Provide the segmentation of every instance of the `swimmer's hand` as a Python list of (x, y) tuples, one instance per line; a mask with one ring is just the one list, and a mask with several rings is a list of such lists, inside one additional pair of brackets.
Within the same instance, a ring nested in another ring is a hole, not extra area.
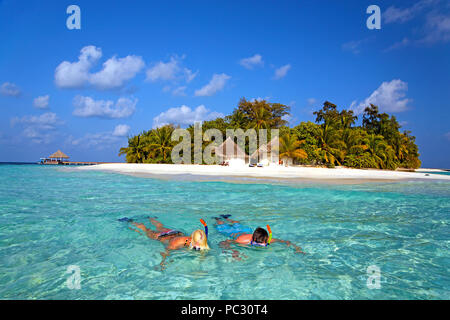
[(300, 247), (296, 247), (295, 252), (296, 253), (300, 253), (306, 255), (306, 253), (302, 251)]
[(223, 250), (224, 253), (225, 251), (230, 249), (230, 245), (232, 241), (233, 240), (226, 240), (221, 242), (220, 241), (219, 245)]
[(239, 251), (235, 250), (232, 250), (232, 257), (238, 261), (240, 261), (243, 259), (238, 255), (240, 254)]
[(274, 242), (278, 242), (285, 243), (289, 248), (290, 246), (294, 247), (296, 253), (306, 254), (306, 253), (302, 251), (302, 249), (294, 244), (290, 241), (286, 240), (278, 239), (273, 238), (271, 242), (274, 243)]
[(165, 265), (165, 261), (167, 257), (168, 256), (170, 255), (170, 251), (167, 247), (165, 251), (166, 252), (160, 252), (160, 253), (162, 257), (162, 261), (160, 263), (160, 270), (163, 271), (164, 271), (166, 267)]

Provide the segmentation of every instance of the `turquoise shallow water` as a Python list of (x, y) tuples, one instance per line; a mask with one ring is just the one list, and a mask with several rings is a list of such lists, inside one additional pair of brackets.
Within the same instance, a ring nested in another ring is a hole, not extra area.
[(423, 172), (420, 173), (436, 174), (445, 175), (450, 175), (450, 172), (446, 171), (447, 172), (428, 172), (423, 171)]
[[(0, 299), (395, 299), (450, 299), (450, 233), (449, 224), (450, 202), (450, 182), (405, 182), (386, 184), (344, 185), (323, 185), (243, 184), (207, 181), (202, 182), (147, 179), (109, 173), (79, 171), (33, 165), (0, 165)], [(162, 271), (157, 268), (161, 259), (162, 244), (148, 239), (128, 229), (116, 219), (123, 217), (136, 217), (144, 222), (147, 215), (155, 215), (168, 226), (178, 228), (188, 233), (201, 226), (198, 219), (204, 218), (210, 226), (210, 251), (206, 253), (179, 251), (169, 257), (166, 270)], [(288, 239), (301, 246), (308, 255), (296, 254), (279, 243), (267, 248), (237, 248), (247, 257), (240, 261), (234, 260), (229, 253), (223, 253), (217, 244), (226, 238), (214, 231), (212, 216), (228, 214), (253, 228), (270, 224), (276, 238)], [(78, 265), (81, 271), (81, 290), (71, 290), (66, 285), (68, 265)], [(367, 268), (372, 264), (381, 269), (381, 289), (367, 288)]]

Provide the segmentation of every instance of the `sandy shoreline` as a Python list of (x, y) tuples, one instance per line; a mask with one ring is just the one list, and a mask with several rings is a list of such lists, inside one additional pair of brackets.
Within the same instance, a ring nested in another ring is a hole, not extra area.
[(206, 181), (214, 179), (218, 180), (232, 178), (236, 180), (248, 178), (256, 178), (264, 180), (278, 180), (341, 183), (387, 182), (406, 180), (439, 180), (450, 181), (450, 176), (434, 174), (428, 174), (420, 172), (406, 172), (394, 171), (354, 169), (346, 168), (336, 168), (330, 169), (326, 168), (269, 166), (264, 168), (241, 166), (227, 167), (216, 165), (185, 165), (163, 164), (141, 164), (112, 163), (91, 166), (87, 166), (76, 168), (80, 170), (106, 171), (145, 177), (160, 177), (179, 175), (190, 175), (197, 178), (204, 177)]
[(450, 170), (446, 169), (447, 170), (440, 169), (424, 168), (420, 168), (415, 170), (417, 172), (447, 172)]

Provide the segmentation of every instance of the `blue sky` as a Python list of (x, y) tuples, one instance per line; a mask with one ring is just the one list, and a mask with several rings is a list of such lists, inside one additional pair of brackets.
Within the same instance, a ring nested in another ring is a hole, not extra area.
[[(0, 161), (34, 161), (59, 149), (70, 155), (73, 160), (108, 161), (124, 161), (116, 155), (120, 147), (126, 145), (128, 136), (167, 122), (175, 122), (184, 126), (195, 120), (204, 120), (231, 113), (242, 96), (249, 99), (262, 98), (290, 105), (292, 114), (291, 125), (314, 119), (312, 113), (327, 99), (342, 108), (352, 108), (357, 112), (367, 103), (379, 104), (381, 110), (394, 114), (405, 129), (411, 130), (417, 139), (424, 167), (450, 167), (450, 3), (442, 0), (394, 1), (231, 1), (61, 1), (22, 1), (0, 0), (0, 142)], [(81, 30), (68, 30), (66, 8), (73, 3), (81, 8)], [(381, 30), (369, 30), (366, 25), (368, 5), (377, 4), (381, 10)]]

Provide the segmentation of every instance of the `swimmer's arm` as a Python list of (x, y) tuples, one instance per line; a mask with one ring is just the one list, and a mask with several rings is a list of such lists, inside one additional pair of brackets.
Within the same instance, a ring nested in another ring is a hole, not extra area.
[(166, 258), (170, 255), (170, 249), (168, 248), (166, 248), (164, 252), (160, 252), (160, 253), (162, 257), (162, 261), (160, 263), (161, 270), (164, 270), (165, 268), (165, 262)]
[(237, 260), (241, 260), (240, 256), (239, 255), (239, 251), (232, 249), (231, 248), (231, 243), (233, 243), (236, 241), (232, 240), (227, 240), (220, 242), (219, 245), (223, 250), (222, 252), (231, 251), (232, 253), (232, 257), (236, 259)]
[(280, 239), (272, 238), (271, 243), (279, 242), (281, 243), (285, 243), (287, 246), (288, 247), (292, 246), (295, 250), (295, 253), (300, 253), (305, 254), (307, 253), (303, 252), (301, 248), (291, 242), (292, 241), (284, 240)]
[(161, 270), (164, 270), (165, 268), (165, 262), (166, 258), (170, 255), (171, 250), (177, 250), (186, 247), (186, 241), (181, 241), (183, 242), (171, 243), (166, 247), (166, 248), (164, 252), (160, 252), (161, 256), (162, 256), (162, 260), (160, 264)]
[(230, 244), (234, 242), (234, 240), (227, 240), (220, 242), (219, 245), (222, 249), (227, 250), (231, 249), (231, 248)]

